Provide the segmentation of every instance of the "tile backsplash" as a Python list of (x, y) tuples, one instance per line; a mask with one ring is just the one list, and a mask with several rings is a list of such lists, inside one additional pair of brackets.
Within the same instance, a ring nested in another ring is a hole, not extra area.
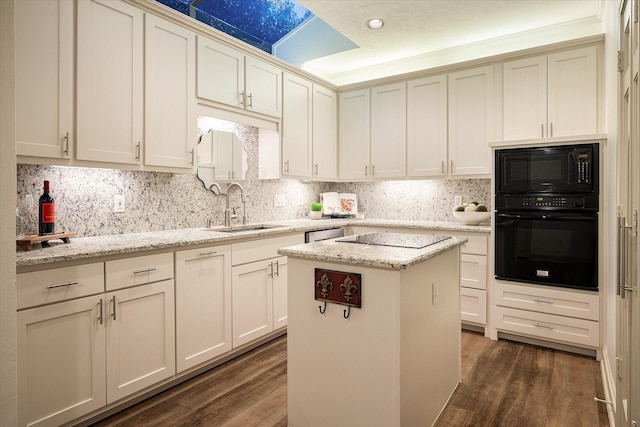
[[(61, 167), (19, 164), (17, 168), (17, 196), (22, 198), (26, 194), (33, 194), (36, 200), (41, 194), (44, 179), (50, 181), (52, 194), (56, 203), (56, 231), (77, 231), (79, 236), (97, 236), (206, 226), (208, 218), (218, 225), (224, 224), (225, 197), (216, 196), (206, 189), (196, 175), (146, 172), (92, 168)], [(365, 212), (367, 218), (454, 221), (451, 213), (455, 195), (461, 195), (465, 202), (475, 201), (490, 204), (490, 180), (443, 180), (391, 181), (364, 183), (322, 183), (293, 180), (258, 180), (258, 132), (249, 127), (241, 132), (248, 155), (248, 170), (246, 178), (242, 183), (247, 197), (246, 211), (250, 222), (303, 218), (308, 217), (309, 203), (319, 200), (319, 194), (325, 191), (354, 192), (358, 194), (359, 209)], [(37, 232), (37, 205), (27, 219), (27, 232)], [(114, 199), (116, 195), (125, 195), (125, 212), (114, 213)], [(285, 207), (274, 207), (273, 198), (275, 194), (285, 195)], [(231, 194), (231, 206), (242, 206), (239, 191)]]

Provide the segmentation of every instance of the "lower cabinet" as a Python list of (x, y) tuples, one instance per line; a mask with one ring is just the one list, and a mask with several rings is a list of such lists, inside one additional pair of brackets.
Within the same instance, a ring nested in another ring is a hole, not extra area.
[(32, 308), (18, 312), (18, 381), (19, 425), (59, 425), (91, 412), (170, 377), (175, 374), (174, 343), (174, 303), (173, 280), (164, 281), (99, 295)]
[(597, 293), (587, 291), (567, 290), (532, 285), (514, 284), (496, 281), (495, 286), (495, 292), (494, 325), (497, 330), (566, 344), (592, 348), (597, 348), (599, 344), (599, 297)]
[(231, 296), (231, 245), (226, 245), (179, 251), (175, 253), (176, 277), (176, 361), (178, 373), (208, 361), (232, 349)]
[(237, 347), (259, 338), (281, 327), (286, 326), (287, 316), (286, 288), (287, 284), (286, 269), (287, 257), (279, 257), (271, 259), (263, 260), (232, 267), (233, 323), (233, 348)]

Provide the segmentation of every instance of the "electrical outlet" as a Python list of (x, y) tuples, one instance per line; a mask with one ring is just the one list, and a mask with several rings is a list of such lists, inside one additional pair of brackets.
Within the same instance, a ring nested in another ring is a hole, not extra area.
[(285, 205), (285, 196), (281, 194), (277, 194), (275, 195), (274, 196), (274, 207), (284, 207)]
[(454, 198), (454, 205), (457, 206), (463, 205), (462, 204), (462, 196), (460, 195), (455, 195)]
[(304, 202), (303, 197), (302, 195), (298, 195), (298, 206), (302, 206)]
[(114, 198), (114, 212), (117, 213), (125, 212), (125, 196), (123, 195), (115, 195)]

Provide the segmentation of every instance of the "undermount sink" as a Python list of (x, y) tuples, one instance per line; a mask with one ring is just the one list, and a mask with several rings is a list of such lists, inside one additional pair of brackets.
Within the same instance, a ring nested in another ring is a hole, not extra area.
[(249, 224), (247, 225), (241, 225), (225, 227), (221, 227), (207, 228), (208, 231), (222, 232), (227, 233), (254, 231), (265, 230), (285, 227), (280, 225), (260, 224)]

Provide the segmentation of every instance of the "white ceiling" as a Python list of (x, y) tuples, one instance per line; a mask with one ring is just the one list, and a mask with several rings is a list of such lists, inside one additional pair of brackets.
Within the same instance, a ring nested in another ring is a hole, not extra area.
[[(619, 0), (421, 0), (415, 1), (393, 0), (297, 0), (304, 6), (359, 46), (355, 49), (306, 62), (303, 66), (306, 70), (338, 85), (353, 83), (357, 81), (418, 70), (438, 64), (436, 56), (449, 56), (445, 61), (450, 61), (455, 50), (462, 51), (466, 48), (467, 52), (453, 57), (462, 60), (502, 53), (543, 44), (592, 35), (600, 30), (599, 23), (604, 2)], [(365, 28), (365, 21), (371, 18), (383, 18), (386, 24), (381, 30), (373, 31)], [(510, 39), (510, 47), (504, 46), (504, 39)], [(478, 49), (485, 49), (478, 57)]]

